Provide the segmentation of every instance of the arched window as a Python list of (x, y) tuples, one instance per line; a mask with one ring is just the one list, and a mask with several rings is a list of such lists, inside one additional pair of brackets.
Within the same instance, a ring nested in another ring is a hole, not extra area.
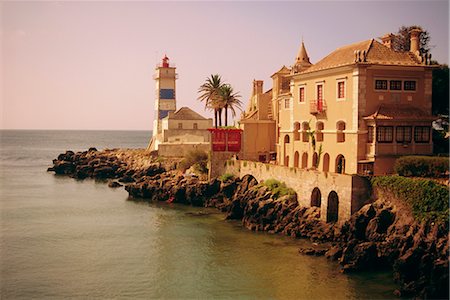
[(323, 140), (323, 132), (322, 132), (324, 128), (324, 123), (322, 122), (317, 122), (316, 127), (316, 141), (318, 142), (322, 142)]
[(295, 122), (294, 125), (294, 141), (296, 141), (300, 140), (300, 124), (299, 122)]
[(319, 160), (317, 152), (314, 152), (312, 159), (312, 167), (314, 168), (318, 168)]
[(299, 153), (297, 150), (294, 155), (294, 167), (297, 167), (298, 169), (299, 165)]
[(305, 142), (309, 142), (309, 137), (308, 133), (309, 127), (309, 123), (307, 122), (303, 122), (302, 125), (302, 141)]
[(284, 139), (284, 143), (286, 144), (290, 143), (290, 139), (289, 135), (285, 135)]
[(339, 203), (338, 195), (335, 191), (331, 191), (328, 196), (327, 209), (327, 215), (326, 222), (329, 223), (333, 223), (338, 221)]
[(345, 142), (345, 133), (343, 132), (346, 128), (346, 125), (344, 121), (339, 121), (336, 123), (337, 137), (337, 141), (338, 143), (343, 142)]
[(323, 171), (325, 172), (329, 172), (329, 169), (330, 157), (328, 153), (325, 153), (323, 157)]
[(307, 167), (308, 157), (308, 153), (306, 152), (305, 151), (302, 155), (302, 162), (301, 167), (302, 169), (306, 169)]
[(338, 155), (336, 159), (335, 168), (335, 172), (338, 173), (345, 173), (345, 157), (342, 155)]

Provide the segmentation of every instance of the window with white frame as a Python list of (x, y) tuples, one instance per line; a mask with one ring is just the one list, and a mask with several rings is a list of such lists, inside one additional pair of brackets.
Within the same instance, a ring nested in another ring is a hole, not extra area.
[(317, 84), (316, 88), (316, 92), (317, 100), (323, 100), (323, 84)]
[(416, 126), (414, 129), (414, 141), (417, 143), (428, 143), (430, 140), (430, 127), (426, 126)]
[(285, 99), (284, 104), (285, 109), (289, 109), (290, 107), (290, 99)]
[(387, 80), (381, 80), (377, 79), (376, 81), (375, 79), (375, 89), (378, 90), (387, 90), (388, 88), (387, 84)]
[(346, 95), (345, 90), (345, 80), (341, 80), (337, 81), (337, 99), (340, 100), (344, 100)]
[(412, 127), (410, 126), (397, 126), (396, 129), (396, 142), (401, 143), (410, 143), (412, 139)]
[(404, 86), (403, 87), (405, 91), (415, 91), (416, 89), (416, 81), (412, 80), (406, 80), (403, 82)]
[(304, 86), (300, 86), (299, 91), (299, 102), (305, 102), (305, 88)]

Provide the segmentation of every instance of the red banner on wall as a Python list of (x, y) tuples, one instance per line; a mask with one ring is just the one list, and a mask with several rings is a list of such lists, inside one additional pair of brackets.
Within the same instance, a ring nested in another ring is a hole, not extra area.
[(241, 136), (242, 130), (238, 129), (227, 129), (216, 128), (212, 129), (207, 129), (211, 132), (212, 150), (215, 151), (222, 151), (239, 152), (241, 149)]
[(220, 130), (215, 130), (213, 131), (209, 130), (211, 131), (212, 139), (212, 150), (215, 151), (226, 151), (226, 134), (225, 132)]
[(229, 130), (227, 133), (228, 137), (227, 139), (228, 151), (235, 152), (239, 152), (241, 148), (241, 131), (239, 130)]

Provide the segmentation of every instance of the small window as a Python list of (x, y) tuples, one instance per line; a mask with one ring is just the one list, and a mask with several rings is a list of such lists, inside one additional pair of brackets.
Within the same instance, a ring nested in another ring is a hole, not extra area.
[(415, 91), (416, 89), (416, 81), (404, 81), (404, 90), (407, 91)]
[(375, 80), (375, 89), (378, 90), (387, 90), (387, 80)]
[(391, 80), (390, 83), (390, 90), (401, 90), (402, 88), (402, 81), (400, 80)]
[(290, 99), (285, 99), (285, 104), (284, 102), (285, 106), (285, 109), (289, 109), (290, 107)]
[(198, 129), (198, 123), (193, 123), (193, 129)]
[(430, 140), (430, 127), (424, 126), (416, 126), (414, 132), (414, 139), (416, 143), (428, 143)]
[(373, 143), (374, 139), (374, 128), (373, 126), (369, 126), (368, 128), (368, 132), (367, 139), (368, 143)]
[(393, 127), (391, 126), (379, 126), (377, 129), (377, 142), (382, 143), (392, 143), (393, 139)]
[(299, 92), (299, 102), (305, 102), (305, 89), (304, 87), (300, 87)]
[(412, 128), (409, 126), (399, 126), (397, 127), (396, 128), (396, 141), (399, 143), (407, 143), (411, 142), (412, 138)]
[(183, 128), (183, 124), (182, 123), (178, 123), (178, 129), (182, 129)]
[(338, 97), (336, 98), (341, 99), (345, 98), (345, 81), (340, 81), (336, 84), (338, 84), (337, 89), (337, 91)]

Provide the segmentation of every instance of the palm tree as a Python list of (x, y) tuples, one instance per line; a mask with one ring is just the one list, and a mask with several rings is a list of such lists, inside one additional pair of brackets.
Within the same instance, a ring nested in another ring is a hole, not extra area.
[(233, 88), (228, 84), (223, 84), (219, 91), (220, 100), (220, 105), (225, 111), (225, 126), (228, 126), (228, 110), (229, 108), (232, 113), (232, 117), (236, 117), (236, 108), (241, 109), (242, 102), (238, 99), (242, 96), (237, 92), (234, 92)]
[(220, 104), (220, 99), (219, 92), (221, 88), (224, 84), (223, 85), (221, 77), (219, 74), (211, 75), (211, 76), (207, 78), (205, 83), (201, 85), (198, 91), (200, 95), (197, 100), (205, 101), (205, 108), (210, 108), (208, 109), (214, 110), (214, 115), (215, 125), (216, 129), (218, 126), (217, 122), (219, 118), (220, 122), (221, 127), (221, 118), (220, 114), (222, 108)]

